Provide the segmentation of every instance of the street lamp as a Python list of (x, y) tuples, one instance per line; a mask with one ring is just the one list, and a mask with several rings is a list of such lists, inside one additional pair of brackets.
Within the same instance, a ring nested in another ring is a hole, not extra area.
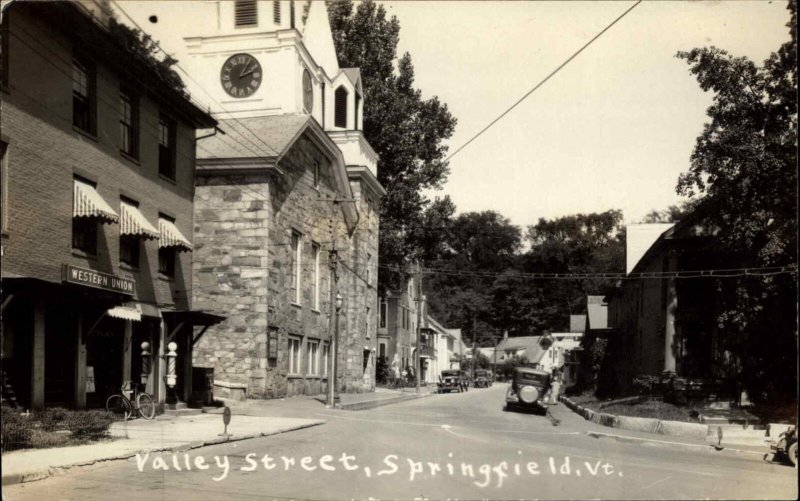
[(334, 407), (338, 405), (340, 401), (338, 386), (338, 370), (339, 330), (339, 317), (343, 302), (342, 296), (337, 292), (335, 299), (334, 339), (333, 344), (333, 381), (328, 383), (333, 385), (333, 399)]

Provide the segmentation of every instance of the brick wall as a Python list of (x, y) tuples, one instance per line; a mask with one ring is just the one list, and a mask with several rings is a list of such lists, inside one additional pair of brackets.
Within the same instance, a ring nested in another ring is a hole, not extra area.
[(119, 265), (119, 224), (101, 225), (98, 231), (98, 253), (96, 258), (74, 253), (71, 246), (73, 190), (73, 175), (79, 175), (97, 183), (98, 193), (118, 212), (121, 195), (140, 202), (140, 209), (152, 225), (157, 226), (159, 211), (175, 217), (177, 226), (188, 239), (192, 239), (194, 129), (179, 120), (177, 135), (177, 183), (159, 177), (157, 132), (159, 104), (134, 82), (125, 82), (140, 90), (140, 159), (132, 162), (121, 154), (118, 109), (120, 81), (116, 74), (97, 61), (97, 135), (91, 136), (73, 129), (71, 65), (73, 48), (69, 40), (18, 10), (11, 13), (9, 44), (9, 88), (2, 91), (2, 120), (0, 132), (8, 147), (8, 232), (2, 237), (3, 257), (2, 275), (26, 276), (61, 282), (60, 266), (67, 263), (136, 279), (136, 299), (189, 308), (191, 281), (191, 253), (179, 253), (175, 279), (158, 278), (157, 241), (147, 241), (142, 248), (139, 270)]

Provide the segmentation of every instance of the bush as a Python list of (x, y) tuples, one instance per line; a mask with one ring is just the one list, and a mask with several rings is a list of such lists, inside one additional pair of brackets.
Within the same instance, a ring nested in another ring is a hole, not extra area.
[(13, 409), (3, 408), (2, 413), (2, 437), (3, 451), (28, 448), (46, 448), (70, 445), (79, 445), (108, 438), (110, 425), (115, 421), (114, 416), (103, 410), (72, 410), (61, 408), (50, 408), (24, 415)]

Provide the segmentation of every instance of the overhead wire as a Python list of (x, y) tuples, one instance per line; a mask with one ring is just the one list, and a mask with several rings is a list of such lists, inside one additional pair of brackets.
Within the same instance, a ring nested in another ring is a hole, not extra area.
[(630, 7), (602, 30), (579, 49), (575, 52), (565, 61), (538, 83), (518, 100), (503, 112), (491, 122), (445, 159), (444, 163), (448, 162), (467, 146), (498, 122), (538, 89), (581, 53), (624, 17), (640, 4), (644, 0), (638, 0), (634, 5)]

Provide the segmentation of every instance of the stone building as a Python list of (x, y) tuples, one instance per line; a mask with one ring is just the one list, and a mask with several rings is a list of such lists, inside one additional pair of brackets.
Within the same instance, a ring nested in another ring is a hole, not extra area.
[[(172, 391), (166, 383), (166, 350), (171, 340), (179, 345), (177, 397), (186, 400), (191, 389), (191, 361), (192, 325), (215, 319), (191, 310), (194, 159), (196, 130), (214, 126), (215, 120), (165, 81), (147, 63), (129, 51), (109, 27), (106, 2), (17, 2), (3, 5), (0, 152), (2, 187), (2, 338), (3, 402), (26, 408), (50, 406), (99, 407), (128, 380), (146, 383), (146, 390), (162, 403)], [(149, 342), (152, 364), (143, 364), (142, 342)]]
[[(275, 397), (326, 392), (331, 366), (331, 341), (335, 331), (335, 297), (342, 297), (339, 313), (338, 385), (339, 391), (368, 391), (374, 387), (377, 316), (378, 217), (383, 189), (377, 181), (377, 156), (362, 134), (364, 100), (359, 70), (338, 67), (325, 2), (253, 1), (208, 2), (189, 32), (181, 33), (183, 47), (175, 51), (191, 79), (190, 88), (196, 96), (209, 97), (212, 114), (219, 119), (219, 128), (198, 141), (194, 224), (195, 228), (194, 297), (197, 306), (227, 317), (226, 322), (211, 328), (195, 348), (194, 366), (213, 368), (216, 394), (238, 397)], [(147, 13), (168, 21), (171, 6), (146, 5)], [(337, 283), (332, 287), (330, 255), (338, 256)]]

